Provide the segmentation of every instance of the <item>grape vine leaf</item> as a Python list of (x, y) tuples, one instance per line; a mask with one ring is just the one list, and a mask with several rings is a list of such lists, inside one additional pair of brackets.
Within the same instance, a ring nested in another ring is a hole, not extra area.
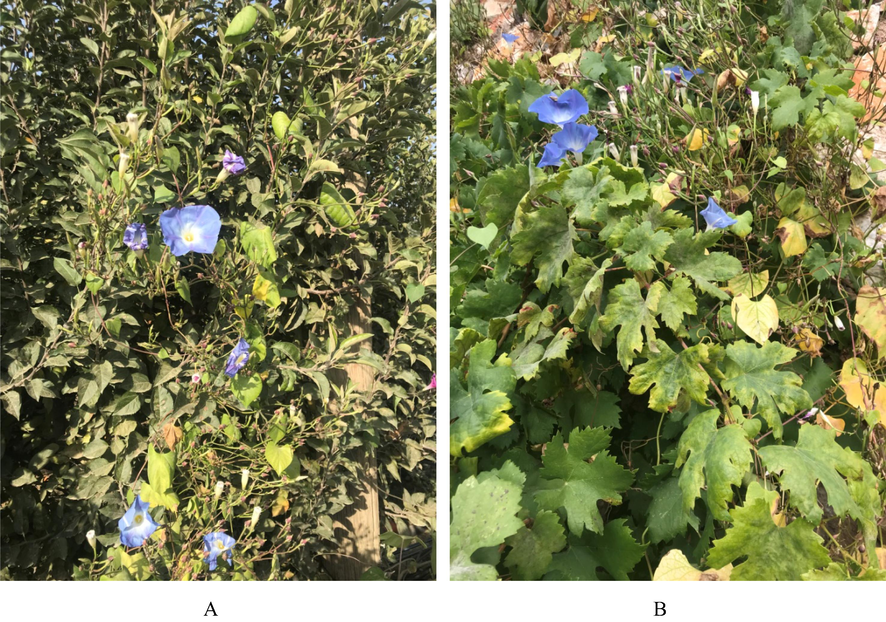
[(654, 330), (659, 326), (655, 318), (655, 310), (642, 297), (639, 284), (636, 280), (630, 279), (613, 288), (603, 316), (599, 320), (600, 327), (609, 332), (617, 326), (621, 326), (617, 336), (617, 347), (618, 359), (626, 371), (630, 368), (637, 352), (642, 351), (644, 342), (642, 331), (645, 330), (647, 341), (654, 344), (656, 339)]
[(535, 282), (538, 288), (544, 293), (548, 292), (551, 286), (558, 286), (563, 276), (563, 263), (572, 261), (574, 253), (572, 240), (576, 238), (576, 232), (564, 208), (558, 205), (550, 207), (541, 207), (533, 213), (520, 213), (520, 231), (512, 236), (512, 249), (511, 258), (514, 263), (521, 266), (528, 264), (537, 255), (536, 266), (538, 270), (538, 277)]
[[(570, 432), (568, 450), (559, 433), (547, 444), (540, 473), (546, 480), (544, 489), (537, 492), (535, 498), (540, 508), (551, 511), (558, 511), (561, 507), (566, 509), (568, 527), (573, 534), (580, 535), (585, 527), (596, 533), (603, 533), (603, 520), (597, 507), (597, 501), (602, 500), (616, 505), (621, 503), (621, 493), (627, 490), (633, 480), (633, 474), (619, 465), (606, 451), (611, 439), (609, 431), (603, 428), (589, 428), (582, 430), (577, 428)], [(594, 456), (593, 462), (587, 461)]]
[(692, 346), (678, 353), (674, 352), (663, 340), (657, 340), (658, 353), (648, 352), (648, 361), (634, 367), (628, 390), (635, 395), (643, 394), (652, 387), (650, 394), (649, 407), (658, 412), (667, 412), (676, 405), (681, 390), (685, 391), (688, 396), (700, 404), (705, 402), (710, 379), (703, 366), (711, 362), (711, 355), (717, 356), (720, 351), (718, 346), (710, 346), (704, 343)]
[[(535, 377), (541, 364), (545, 361), (557, 359), (565, 359), (571, 340), (577, 335), (570, 327), (563, 327), (546, 346), (541, 345), (537, 340), (524, 346), (513, 354), (513, 361), (512, 368), (517, 378), (529, 380)], [(539, 335), (539, 341), (551, 336), (551, 331), (546, 328)]]
[(866, 568), (862, 574), (855, 576), (851, 575), (845, 564), (838, 563), (834, 562), (822, 570), (813, 570), (803, 574), (801, 578), (805, 581), (886, 581), (886, 570), (880, 570), (873, 568)]
[(500, 229), (513, 218), (519, 204), (521, 200), (530, 188), (530, 181), (528, 167), (522, 164), (515, 167), (498, 170), (487, 177), (478, 192), (477, 203), (484, 225), (494, 223)]
[(599, 312), (603, 289), (603, 279), (607, 270), (612, 264), (612, 258), (607, 258), (598, 269), (591, 259), (579, 256), (575, 258), (564, 277), (564, 281), (573, 300), (574, 308), (569, 317), (570, 322), (576, 326), (581, 324), (594, 305)]
[(662, 558), (653, 575), (652, 581), (729, 581), (733, 568), (732, 563), (718, 570), (711, 569), (704, 572), (693, 567), (683, 552), (678, 549), (672, 549)]
[(742, 331), (758, 343), (763, 344), (767, 342), (771, 334), (777, 329), (779, 320), (778, 309), (774, 299), (767, 295), (758, 300), (752, 300), (741, 292), (733, 298), (731, 309), (733, 319)]
[(801, 388), (802, 380), (792, 372), (775, 370), (775, 366), (790, 362), (796, 355), (797, 351), (777, 342), (768, 342), (762, 348), (747, 342), (736, 342), (726, 346), (726, 358), (724, 368), (725, 379), (720, 385), (745, 408), (752, 409), (756, 403), (757, 410), (772, 430), (776, 439), (782, 438), (782, 424), (779, 413), (793, 414), (800, 410), (810, 408), (812, 403), (807, 392)]
[(545, 574), (554, 554), (563, 549), (566, 544), (566, 537), (557, 513), (540, 511), (535, 518), (531, 529), (524, 526), (514, 535), (509, 537), (505, 542), (513, 548), (505, 559), (504, 565), (511, 570), (512, 577), (519, 580), (538, 580)]
[(741, 426), (732, 424), (717, 428), (720, 412), (716, 410), (708, 410), (695, 417), (680, 438), (676, 466), (683, 466), (678, 481), (683, 493), (683, 508), (688, 511), (693, 508), (703, 485), (707, 489), (706, 502), (715, 519), (729, 521), (727, 504), (733, 500), (733, 485), (740, 486), (744, 476), (752, 462), (751, 446)]
[(799, 121), (800, 114), (807, 114), (813, 110), (819, 98), (814, 93), (802, 98), (800, 88), (792, 85), (784, 85), (779, 88), (769, 100), (769, 104), (772, 109), (772, 129), (778, 131), (787, 127), (796, 125)]
[(800, 517), (784, 527), (776, 526), (770, 511), (771, 504), (780, 494), (776, 491), (765, 491), (759, 483), (753, 481), (749, 486), (744, 506), (735, 508), (731, 514), (734, 525), (727, 530), (725, 536), (715, 541), (706, 561), (711, 567), (722, 567), (742, 557), (748, 557), (745, 561), (736, 565), (731, 575), (731, 580), (800, 580), (804, 573), (829, 565), (831, 561), (826, 548), (822, 544), (822, 540), (815, 532), (812, 525)]
[(691, 278), (698, 288), (704, 292), (723, 300), (728, 300), (728, 295), (713, 284), (714, 282), (727, 280), (739, 274), (742, 270), (742, 263), (737, 259), (723, 252), (712, 252), (705, 254), (706, 249), (718, 241), (722, 231), (716, 230), (693, 233), (691, 229), (681, 229), (674, 234), (674, 241), (665, 254), (665, 260), (670, 263), (678, 274), (683, 274)]
[(460, 485), (451, 500), (452, 518), (450, 529), (450, 580), (496, 580), (498, 575), (494, 566), (486, 564), (477, 564), (471, 561), (471, 557), (478, 549), (500, 545), (523, 527), (522, 521), (515, 516), (520, 509), (521, 486), (511, 481), (489, 474), (481, 483), (476, 477), (471, 476)]
[(544, 580), (575, 580), (579, 581), (600, 580), (596, 569), (602, 567), (614, 580), (628, 580), (628, 574), (644, 555), (645, 547), (637, 543), (624, 519), (616, 519), (607, 523), (601, 535), (586, 532), (583, 537), (569, 536), (569, 549), (554, 556)]
[(673, 237), (666, 231), (653, 231), (652, 224), (648, 221), (644, 221), (641, 225), (633, 227), (624, 238), (620, 250), (624, 257), (624, 262), (628, 269), (639, 272), (655, 269), (655, 259), (662, 261), (666, 250), (673, 242)]
[(516, 383), (515, 375), (510, 366), (502, 364), (492, 365), (491, 361), (496, 351), (496, 342), (492, 340), (485, 340), (472, 348), (469, 354), (469, 364), (467, 376), (467, 389), (462, 384), (455, 369), (451, 374), (450, 391), (451, 415), (454, 420), (451, 425), (450, 434), (450, 451), (453, 456), (461, 456), (463, 448), (470, 452), (493, 438), (507, 432), (514, 421), (505, 413), (512, 407), (507, 395), (514, 390)]
[(684, 507), (682, 491), (677, 477), (670, 477), (648, 490), (652, 500), (647, 510), (647, 523), (649, 531), (650, 542), (656, 543), (672, 539), (687, 532), (687, 525), (698, 531), (699, 519), (693, 512)]
[(672, 330), (677, 336), (686, 333), (683, 323), (683, 315), (693, 315), (697, 313), (697, 300), (690, 287), (690, 282), (686, 277), (678, 276), (672, 280), (670, 291), (663, 281), (657, 281), (650, 287), (646, 302), (659, 313), (666, 326)]
[[(815, 525), (822, 520), (823, 512), (818, 502), (818, 483), (822, 485), (827, 493), (827, 503), (838, 516), (847, 515), (862, 521), (876, 521), (879, 505), (875, 479), (870, 465), (858, 453), (836, 443), (834, 430), (825, 430), (817, 425), (804, 425), (800, 428), (798, 440), (795, 446), (769, 446), (760, 448), (758, 452), (763, 462), (771, 473), (779, 473), (779, 485), (790, 493), (789, 502)], [(864, 487), (870, 488), (869, 494), (864, 494)], [(857, 485), (850, 489), (847, 481)], [(860, 494), (859, 499), (853, 493)]]
[(886, 287), (876, 288), (869, 286), (864, 286), (859, 290), (856, 302), (856, 309), (855, 322), (873, 342), (877, 344), (879, 358), (886, 356)]

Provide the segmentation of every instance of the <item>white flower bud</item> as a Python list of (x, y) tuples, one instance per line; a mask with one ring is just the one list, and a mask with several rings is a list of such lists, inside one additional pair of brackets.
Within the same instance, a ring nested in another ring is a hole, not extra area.
[(614, 160), (619, 161), (620, 159), (620, 154), (617, 148), (614, 143), (610, 143), (609, 146), (609, 150), (611, 155)]
[(685, 87), (681, 87), (678, 92), (683, 104), (685, 105), (688, 104), (688, 89)]
[(241, 470), (241, 488), (245, 489), (247, 487), (249, 479), (249, 470), (245, 468)]
[(631, 145), (629, 149), (630, 151), (630, 157), (632, 166), (636, 168), (638, 167), (638, 145)]
[(614, 101), (608, 101), (608, 106), (610, 114), (614, 115), (618, 115), (618, 110)]
[(223, 492), (224, 488), (224, 482), (220, 481), (218, 481), (215, 486), (214, 491), (214, 497), (216, 500), (220, 498)]
[(260, 506), (256, 505), (253, 510), (251, 518), (251, 525), (254, 527), (257, 523), (259, 519), (261, 514), (261, 510)]
[(93, 530), (89, 530), (86, 534), (86, 538), (91, 547), (94, 549), (96, 548), (96, 542), (95, 531)]
[(844, 331), (845, 327), (839, 316), (834, 316), (833, 318), (835, 326), (840, 331)]
[(642, 70), (642, 66), (634, 65), (632, 68), (632, 72), (633, 80), (635, 84), (639, 84), (641, 82)]
[(126, 171), (130, 160), (130, 156), (122, 151), (119, 156), (118, 169), (120, 175), (122, 176)]
[(126, 119), (128, 127), (127, 135), (131, 142), (135, 142), (138, 140), (138, 136), (140, 125), (139, 115), (132, 113), (128, 113)]
[(751, 102), (752, 110), (755, 117), (758, 112), (760, 104), (760, 95), (758, 91), (754, 91), (750, 91)]
[(620, 101), (623, 106), (627, 106), (628, 100), (628, 86), (624, 85), (617, 88), (618, 94), (619, 92), (619, 97)]

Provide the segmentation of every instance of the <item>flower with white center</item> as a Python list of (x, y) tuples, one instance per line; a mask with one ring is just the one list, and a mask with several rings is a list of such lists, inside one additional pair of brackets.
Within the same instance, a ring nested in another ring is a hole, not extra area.
[(162, 213), (159, 219), (164, 240), (176, 257), (192, 252), (211, 254), (214, 250), (218, 239), (221, 226), (220, 216), (212, 207), (204, 205), (192, 205), (181, 208), (172, 208)]

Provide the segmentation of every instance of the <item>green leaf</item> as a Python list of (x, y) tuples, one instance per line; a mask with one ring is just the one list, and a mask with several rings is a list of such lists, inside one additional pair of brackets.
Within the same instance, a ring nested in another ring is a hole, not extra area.
[(751, 446), (741, 426), (734, 423), (718, 428), (720, 412), (716, 410), (708, 410), (695, 417), (680, 438), (676, 467), (683, 465), (679, 478), (679, 484), (683, 494), (683, 509), (688, 512), (692, 510), (703, 486), (707, 489), (706, 502), (715, 519), (729, 521), (728, 503), (733, 501), (732, 486), (740, 486), (752, 462)]
[(190, 304), (192, 304), (190, 292), (189, 284), (186, 278), (178, 278), (175, 283), (175, 288), (181, 297)]
[(255, 7), (251, 5), (247, 5), (240, 10), (231, 22), (225, 32), (225, 39), (240, 37), (249, 32), (253, 27), (257, 18), (257, 11)]
[(808, 394), (801, 387), (803, 382), (794, 372), (784, 371), (776, 371), (774, 367), (792, 361), (798, 352), (777, 342), (770, 342), (761, 347), (747, 342), (737, 342), (726, 346), (726, 359), (724, 367), (725, 380), (720, 385), (745, 408), (750, 409), (756, 406), (756, 410), (768, 424), (777, 439), (782, 437), (782, 424), (779, 413), (793, 414), (801, 410), (811, 408), (812, 404)]
[(539, 289), (545, 294), (552, 285), (558, 286), (563, 275), (563, 262), (571, 262), (574, 253), (572, 241), (576, 238), (576, 232), (565, 211), (561, 206), (540, 207), (537, 211), (527, 214), (521, 214), (520, 220), (521, 230), (510, 238), (513, 244), (511, 259), (517, 265), (527, 265), (535, 256), (538, 276), (535, 282)]
[(687, 533), (687, 526), (691, 526), (697, 533), (699, 525), (699, 519), (692, 511), (685, 508), (683, 500), (683, 494), (677, 477), (670, 477), (647, 491), (652, 499), (647, 511), (647, 523), (651, 542), (656, 543), (670, 540)]
[(164, 493), (172, 487), (175, 465), (175, 452), (157, 452), (152, 445), (148, 445), (148, 480), (154, 490), (159, 492)]
[(69, 260), (64, 258), (56, 257), (53, 262), (54, 268), (65, 280), (71, 286), (77, 286), (83, 281), (82, 277)]
[(467, 387), (463, 386), (456, 369), (451, 371), (450, 392), (451, 425), (450, 430), (450, 454), (459, 457), (463, 450), (470, 452), (492, 439), (508, 431), (513, 422), (506, 413), (512, 406), (507, 394), (515, 389), (516, 378), (510, 366), (504, 364), (492, 366), (491, 362), (496, 350), (496, 341), (486, 340), (470, 348)]
[(265, 268), (270, 269), (277, 258), (277, 253), (274, 246), (272, 233), (270, 228), (260, 223), (252, 223), (244, 221), (240, 223), (240, 241), (248, 258), (259, 265)]
[(652, 225), (649, 221), (644, 221), (641, 225), (633, 228), (624, 238), (619, 252), (624, 254), (624, 262), (628, 269), (639, 272), (655, 269), (655, 259), (663, 261), (666, 249), (673, 243), (673, 237), (667, 231), (657, 231), (653, 232)]
[(545, 574), (552, 559), (553, 554), (563, 549), (566, 544), (566, 537), (563, 528), (556, 513), (541, 511), (535, 516), (531, 529), (523, 526), (515, 535), (509, 537), (506, 542), (512, 549), (505, 560), (504, 565), (511, 570), (512, 577), (518, 580), (538, 580)]
[(479, 192), (477, 199), (477, 206), (484, 224), (492, 223), (501, 229), (512, 219), (519, 204), (530, 188), (528, 167), (523, 164), (516, 167), (497, 170), (488, 176)]
[(593, 581), (600, 580), (596, 569), (601, 566), (614, 580), (628, 580), (628, 574), (644, 556), (645, 548), (635, 541), (624, 519), (616, 519), (607, 523), (602, 535), (587, 532), (580, 538), (569, 536), (569, 549), (554, 556), (545, 579), (552, 580)]
[(585, 257), (577, 256), (569, 268), (564, 278), (564, 282), (574, 302), (574, 309), (569, 318), (570, 322), (577, 326), (581, 324), (594, 306), (599, 312), (603, 289), (603, 281), (607, 269), (612, 265), (612, 258), (607, 258), (598, 269), (592, 260)]
[(471, 226), (467, 228), (467, 237), (472, 241), (482, 246), (488, 250), (490, 245), (498, 234), (498, 228), (494, 223), (490, 223), (483, 228), (479, 228)]
[(470, 557), (479, 549), (501, 545), (508, 538), (523, 528), (523, 522), (515, 516), (520, 509), (522, 485), (493, 476), (486, 476), (482, 482), (472, 475), (460, 485), (451, 501), (452, 520), (450, 526), (450, 580), (459, 581), (496, 580), (498, 576), (493, 565), (473, 563)]
[(669, 291), (664, 281), (656, 281), (650, 288), (647, 297), (647, 304), (659, 314), (666, 326), (672, 330), (676, 335), (682, 335), (686, 333), (683, 323), (683, 315), (694, 316), (697, 312), (697, 300), (691, 289), (689, 280), (681, 275), (673, 278)]
[(784, 85), (779, 88), (769, 100), (769, 105), (772, 110), (772, 129), (778, 131), (790, 126), (797, 125), (801, 114), (806, 115), (815, 108), (818, 98), (815, 94), (811, 94), (804, 98), (799, 88), (792, 85)]
[(540, 473), (545, 480), (542, 489), (536, 492), (535, 499), (541, 509), (553, 511), (565, 508), (570, 532), (579, 536), (585, 528), (596, 533), (603, 533), (603, 520), (597, 505), (600, 500), (616, 505), (621, 503), (621, 493), (627, 490), (633, 480), (633, 474), (619, 465), (606, 451), (610, 441), (610, 432), (603, 428), (588, 428), (584, 430), (577, 428), (570, 433), (568, 450), (559, 433), (547, 444)]
[[(859, 488), (867, 487), (875, 500), (877, 496), (877, 486), (870, 465), (857, 453), (836, 443), (834, 430), (827, 430), (817, 425), (802, 425), (796, 446), (766, 446), (758, 450), (763, 463), (771, 473), (779, 474), (779, 483), (782, 489), (790, 492), (789, 503), (816, 525), (822, 520), (823, 512), (818, 500), (818, 485), (822, 485), (827, 493), (827, 503), (837, 516), (848, 515), (858, 520), (875, 521), (880, 509), (877, 505), (864, 507), (860, 506), (848, 484), (854, 481)], [(864, 496), (860, 500), (864, 504)]]
[(699, 403), (705, 403), (710, 380), (709, 375), (702, 366), (711, 362), (711, 355), (718, 352), (717, 347), (704, 344), (695, 345), (676, 353), (662, 340), (657, 340), (658, 353), (648, 352), (648, 361), (633, 368), (629, 388), (631, 393), (639, 395), (653, 387), (650, 393), (649, 408), (658, 412), (667, 412), (676, 406), (680, 392), (684, 390), (690, 398)]
[[(527, 344), (521, 349), (515, 350), (513, 354), (514, 358), (512, 367), (517, 378), (528, 380), (533, 379), (538, 372), (542, 362), (557, 359), (565, 359), (570, 342), (576, 335), (574, 331), (568, 327), (563, 327), (546, 347), (534, 342)], [(551, 335), (550, 330), (545, 329), (547, 337)]]
[(644, 343), (642, 330), (645, 331), (647, 341), (655, 346), (656, 335), (654, 331), (659, 326), (655, 318), (655, 311), (642, 296), (639, 283), (633, 278), (611, 289), (609, 301), (605, 309), (605, 313), (599, 320), (600, 327), (611, 333), (617, 326), (621, 327), (617, 336), (617, 357), (625, 371), (630, 368), (637, 353), (642, 351)]
[(804, 573), (827, 566), (831, 561), (827, 551), (822, 545), (822, 539), (815, 533), (812, 525), (802, 518), (796, 519), (785, 527), (776, 526), (770, 511), (772, 503), (779, 495), (777, 491), (766, 491), (755, 481), (749, 485), (745, 506), (734, 509), (731, 514), (733, 525), (722, 539), (715, 540), (706, 562), (711, 568), (720, 568), (742, 557), (748, 558), (734, 568), (730, 580), (791, 581), (799, 580)]
[(282, 111), (276, 111), (272, 117), (272, 127), (276, 137), (280, 140), (284, 139), (292, 126), (292, 123), (288, 115)]
[(238, 373), (234, 378), (231, 385), (232, 393), (244, 406), (248, 408), (250, 404), (258, 398), (262, 389), (262, 381), (259, 376), (255, 374), (248, 376), (242, 373)]
[(737, 258), (720, 252), (712, 252), (705, 256), (706, 249), (714, 244), (721, 237), (721, 232), (716, 230), (694, 233), (689, 229), (681, 229), (674, 234), (674, 242), (665, 254), (665, 260), (671, 263), (676, 272), (690, 277), (699, 289), (722, 300), (728, 300), (728, 296), (713, 283), (727, 280), (742, 272), (742, 264)]
[(292, 448), (288, 445), (278, 445), (273, 441), (269, 441), (265, 447), (265, 458), (278, 476), (282, 476), (293, 463), (294, 457)]
[(409, 302), (414, 303), (421, 299), (424, 295), (425, 291), (425, 286), (419, 283), (410, 283), (406, 285), (405, 290), (406, 295)]

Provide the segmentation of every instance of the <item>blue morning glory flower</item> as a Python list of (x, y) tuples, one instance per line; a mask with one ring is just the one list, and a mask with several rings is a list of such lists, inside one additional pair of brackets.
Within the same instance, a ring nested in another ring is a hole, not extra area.
[(220, 556), (228, 562), (229, 566), (232, 566), (231, 552), (236, 543), (234, 538), (222, 532), (213, 532), (204, 536), (204, 556), (208, 556), (209, 570), (212, 571), (217, 568), (217, 559)]
[(123, 243), (132, 250), (137, 251), (146, 249), (148, 246), (148, 240), (146, 226), (142, 223), (133, 223), (128, 225), (124, 232)]
[(540, 122), (563, 125), (577, 121), (581, 116), (588, 113), (589, 109), (588, 102), (580, 92), (570, 88), (559, 96), (549, 93), (538, 98), (529, 106), (528, 110), (537, 114)]
[(226, 149), (223, 159), (223, 166), (225, 171), (232, 175), (238, 175), (244, 172), (246, 168), (244, 157), (235, 155), (232, 151)]
[(512, 44), (518, 39), (519, 39), (519, 36), (517, 35), (505, 33), (506, 34), (502, 34), (502, 37), (507, 43)]
[(542, 157), (537, 165), (537, 168), (542, 168), (546, 166), (560, 166), (567, 150), (553, 142), (546, 145)]
[(193, 205), (180, 208), (172, 208), (162, 213), (159, 219), (165, 243), (170, 247), (174, 256), (181, 256), (191, 251), (209, 254), (213, 252), (217, 243), (221, 225), (220, 217), (212, 207), (204, 205)]
[(575, 153), (583, 153), (587, 146), (592, 141), (599, 135), (596, 127), (575, 123), (567, 123), (561, 130), (552, 136), (552, 141), (563, 149)]
[(118, 522), (118, 527), (121, 533), (120, 538), (123, 545), (127, 547), (139, 547), (149, 538), (160, 525), (154, 521), (149, 512), (149, 504), (141, 500), (140, 496), (137, 496), (133, 504)]
[(670, 67), (665, 67), (662, 71), (662, 73), (669, 76), (673, 81), (678, 82), (682, 80), (689, 81), (696, 75), (701, 75), (705, 73), (703, 69), (688, 70), (678, 65), (675, 65)]
[(737, 223), (737, 220), (729, 217), (715, 201), (709, 196), (707, 208), (699, 212), (704, 218), (707, 223), (709, 229), (723, 229)]
[(224, 372), (229, 378), (233, 378), (239, 370), (243, 368), (247, 363), (249, 359), (249, 352), (250, 346), (248, 342), (241, 338), (234, 348), (229, 356)]

